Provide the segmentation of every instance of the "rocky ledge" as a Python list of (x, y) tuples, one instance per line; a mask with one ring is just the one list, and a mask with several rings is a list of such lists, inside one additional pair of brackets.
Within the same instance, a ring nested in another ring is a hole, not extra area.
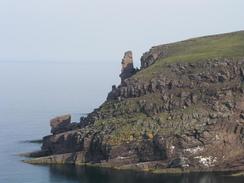
[(133, 65), (132, 51), (126, 52), (122, 62), (121, 84), (117, 87), (113, 86), (105, 102), (86, 117), (82, 117), (78, 123), (71, 123), (71, 115), (65, 115), (52, 119), (50, 123), (52, 134), (43, 138), (43, 143), (40, 151), (28, 154), (33, 158), (24, 161), (35, 164), (69, 164), (92, 165), (122, 169), (150, 170), (153, 172), (181, 170), (188, 171), (213, 171), (244, 170), (244, 31), (233, 33), (197, 38), (175, 43), (153, 47), (150, 51), (143, 55), (141, 61), (141, 69), (135, 69)]

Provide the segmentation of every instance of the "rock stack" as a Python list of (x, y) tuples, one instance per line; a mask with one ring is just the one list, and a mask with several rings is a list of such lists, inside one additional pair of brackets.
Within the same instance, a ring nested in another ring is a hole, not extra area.
[(132, 51), (127, 51), (127, 53), (126, 51), (122, 60), (122, 68), (120, 76), (121, 80), (121, 82), (122, 84), (124, 80), (130, 77), (135, 73), (135, 69), (133, 63), (133, 56)]

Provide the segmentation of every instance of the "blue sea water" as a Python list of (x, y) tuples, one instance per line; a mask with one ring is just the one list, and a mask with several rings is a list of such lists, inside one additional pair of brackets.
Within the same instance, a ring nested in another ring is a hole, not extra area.
[(128, 171), (117, 171), (106, 169), (90, 168), (70, 166), (43, 166), (26, 164), (21, 161), (24, 158), (17, 155), (21, 153), (40, 149), (40, 144), (22, 143), (27, 140), (39, 139), (50, 133), (49, 122), (50, 118), (61, 114), (68, 113), (72, 114), (73, 121), (78, 121), (80, 116), (84, 113), (90, 112), (94, 108), (99, 106), (105, 99), (106, 95), (109, 90), (111, 85), (119, 81), (116, 76), (119, 71), (115, 64), (103, 64), (99, 65), (72, 63), (54, 63), (2, 62), (0, 65), (0, 183), (104, 183), (165, 183), (244, 183), (244, 177), (226, 177), (221, 174), (201, 173), (178, 175), (153, 175)]

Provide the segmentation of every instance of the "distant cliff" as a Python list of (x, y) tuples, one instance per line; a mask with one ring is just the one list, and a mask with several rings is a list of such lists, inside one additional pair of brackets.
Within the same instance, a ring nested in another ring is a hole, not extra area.
[(29, 155), (36, 158), (25, 161), (31, 163), (41, 163), (46, 164), (59, 163), (86, 164), (123, 169), (149, 170), (153, 172), (182, 170), (189, 171), (195, 171), (244, 170), (244, 31), (191, 39), (184, 41), (154, 47), (141, 57), (141, 69), (135, 69), (133, 65), (133, 57), (131, 51), (126, 52), (122, 61), (121, 82), (118, 86), (113, 86), (105, 102), (86, 117), (82, 117), (79, 123), (72, 123), (69, 115), (62, 116), (51, 120), (52, 134), (43, 138), (42, 150)]

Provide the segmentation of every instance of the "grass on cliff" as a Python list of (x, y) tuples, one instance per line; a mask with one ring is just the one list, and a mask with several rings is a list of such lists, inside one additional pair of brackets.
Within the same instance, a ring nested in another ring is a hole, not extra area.
[(133, 77), (140, 78), (151, 79), (154, 75), (159, 73), (167, 64), (179, 62), (192, 62), (212, 60), (217, 59), (221, 59), (225, 58), (232, 59), (244, 58), (244, 31), (236, 32), (218, 35), (195, 38), (179, 42), (169, 44), (165, 45), (167, 52), (167, 56), (158, 60), (152, 65), (146, 69), (139, 72)]
[(132, 115), (126, 115), (105, 119), (97, 120), (94, 125), (96, 129), (100, 129), (100, 130), (108, 128), (113, 130), (108, 134), (106, 134), (104, 138), (107, 138), (107, 140), (105, 139), (110, 145), (117, 145), (122, 143), (126, 143), (132, 141), (136, 139), (139, 140), (142, 138), (144, 133), (153, 134), (156, 127), (152, 121), (152, 119), (141, 113), (136, 113)]
[(136, 112), (132, 114), (123, 114), (115, 117), (111, 117), (103, 119), (95, 120), (94, 126), (97, 131), (104, 131), (108, 130), (104, 136), (104, 141), (111, 145), (116, 145), (124, 143), (128, 143), (132, 141), (139, 141), (145, 138), (152, 139), (156, 134), (160, 135), (165, 136), (176, 134), (180, 135), (186, 131), (197, 129), (201, 129), (202, 123), (197, 119), (207, 117), (209, 112), (203, 109), (200, 103), (199, 104), (193, 105), (187, 108), (183, 108), (179, 109), (172, 114), (167, 112), (163, 112), (156, 114), (152, 116), (149, 116), (141, 112)]

